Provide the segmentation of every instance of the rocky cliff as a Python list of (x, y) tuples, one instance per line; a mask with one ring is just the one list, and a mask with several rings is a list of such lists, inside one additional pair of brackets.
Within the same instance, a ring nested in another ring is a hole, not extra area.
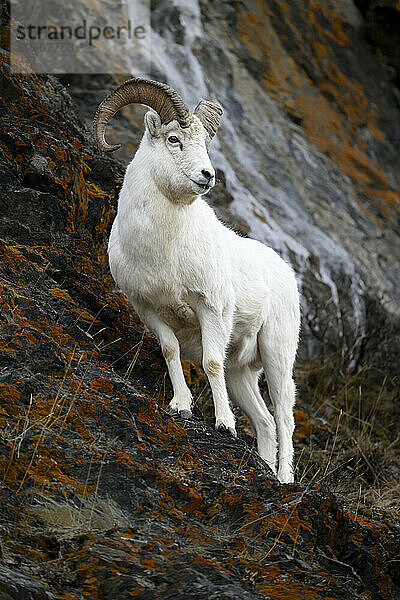
[[(398, 374), (400, 367), (391, 350), (398, 349), (400, 315), (399, 302), (400, 293), (399, 190), (400, 99), (397, 56), (394, 49), (399, 39), (391, 24), (400, 13), (396, 2), (358, 3), (366, 18), (352, 0), (320, 2), (314, 1), (179, 2), (156, 0), (152, 4), (152, 77), (175, 86), (192, 109), (201, 97), (217, 100), (226, 112), (211, 156), (220, 174), (220, 183), (209, 198), (226, 222), (273, 247), (295, 267), (302, 293), (303, 313), (302, 358), (323, 352), (343, 355), (352, 367), (367, 361), (379, 369), (382, 361)], [(98, 102), (117, 82), (109, 77), (71, 77), (65, 79), (88, 126)], [(118, 155), (125, 161), (130, 159), (141, 136), (143, 111), (126, 109), (125, 115), (115, 118), (115, 138), (128, 142)], [(391, 26), (387, 36), (376, 33), (377, 12), (381, 17), (380, 32)], [(386, 12), (379, 12), (377, 5), (386, 5)]]
[[(398, 141), (397, 65), (388, 64), (386, 47), (376, 42), (370, 16), (377, 6), (338, 2), (247, 2), (153, 4), (154, 77), (168, 79), (192, 106), (201, 96), (219, 100), (225, 108), (225, 122), (212, 155), (221, 180), (210, 199), (227, 223), (277, 248), (295, 266), (304, 297), (304, 335), (298, 370), (299, 385), (307, 379), (297, 416), (297, 453), (311, 441), (329, 458), (323, 471), (307, 477), (307, 463), (296, 485), (280, 486), (254, 451), (253, 439), (243, 424), (235, 441), (213, 431), (203, 379), (196, 365), (184, 366), (196, 396), (196, 418), (181, 423), (164, 412), (171, 391), (163, 360), (153, 337), (143, 329), (122, 295), (114, 292), (107, 266), (106, 243), (124, 170), (122, 161), (94, 151), (87, 128), (97, 104), (118, 78), (23, 76), (10, 74), (7, 49), (1, 52), (0, 105), (0, 304), (0, 520), (1, 534), (0, 598), (9, 599), (235, 598), (394, 599), (399, 598), (399, 527), (386, 516), (360, 510), (361, 496), (354, 502), (338, 498), (324, 487), (332, 470), (339, 425), (335, 411), (340, 406), (349, 414), (360, 388), (346, 379), (342, 398), (314, 377), (307, 356), (323, 363), (326, 352), (338, 358), (330, 367), (339, 379), (339, 367), (372, 366), (387, 376), (373, 392), (371, 413), (358, 406), (356, 444), (349, 437), (344, 443), (361, 451), (338, 472), (368, 485), (374, 465), (383, 460), (387, 477), (398, 472), (385, 453), (396, 444), (396, 431), (390, 428), (395, 415), (398, 309), (398, 176), (396, 148)], [(114, 133), (129, 141), (121, 158), (125, 161), (139, 140), (143, 110), (128, 110), (115, 120)], [(388, 447), (369, 433), (380, 427)], [(365, 456), (365, 471), (359, 470), (360, 455)], [(361, 434), (369, 436), (369, 455)]]

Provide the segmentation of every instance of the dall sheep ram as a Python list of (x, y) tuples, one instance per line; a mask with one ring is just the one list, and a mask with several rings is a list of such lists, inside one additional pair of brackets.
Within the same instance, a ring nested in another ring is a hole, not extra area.
[[(123, 83), (100, 104), (94, 120), (94, 139), (99, 149), (106, 152), (117, 150), (120, 145), (109, 145), (105, 138), (106, 123), (122, 107), (131, 103), (143, 104), (153, 109), (145, 114), (145, 132), (134, 158), (127, 168), (110, 237), (108, 250), (111, 273), (117, 285), (125, 294), (144, 324), (158, 337), (174, 391), (169, 407), (185, 418), (191, 415), (192, 395), (185, 381), (181, 360), (201, 361), (211, 387), (215, 410), (216, 428), (236, 436), (234, 415), (230, 406), (229, 397), (248, 417), (256, 434), (259, 453), (276, 474), (277, 439), (279, 450), (278, 478), (282, 482), (293, 482), (293, 444), (295, 389), (292, 373), (298, 342), (300, 318), (298, 289), (293, 271), (272, 249), (257, 241), (241, 237), (221, 223), (210, 206), (201, 198), (215, 185), (215, 172), (208, 155), (210, 143), (217, 130), (222, 110), (216, 104), (202, 100), (192, 114), (177, 92), (165, 84), (140, 78), (133, 78)], [(258, 379), (264, 369), (275, 416), (269, 412), (259, 391)]]

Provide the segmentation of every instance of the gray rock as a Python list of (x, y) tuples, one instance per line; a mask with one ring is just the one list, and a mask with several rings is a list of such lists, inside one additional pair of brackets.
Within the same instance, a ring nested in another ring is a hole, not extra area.
[(10, 569), (6, 567), (0, 566), (0, 600), (36, 600), (40, 598), (40, 600), (56, 600), (57, 597), (46, 591), (42, 584), (29, 577), (16, 569)]

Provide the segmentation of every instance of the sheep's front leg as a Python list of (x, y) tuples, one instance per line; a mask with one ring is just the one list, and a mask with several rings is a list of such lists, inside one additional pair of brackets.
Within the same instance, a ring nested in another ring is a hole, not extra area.
[(215, 415), (216, 421), (215, 426), (217, 430), (228, 430), (232, 435), (236, 436), (235, 424), (235, 418), (230, 406), (228, 396), (224, 373), (224, 361), (226, 348), (229, 340), (231, 328), (232, 318), (230, 314), (223, 317), (218, 310), (208, 306), (201, 302), (196, 308), (197, 316), (200, 324), (202, 337), (202, 347), (203, 355), (202, 364), (211, 386), (215, 410)]
[(174, 393), (174, 395), (169, 405), (169, 408), (178, 412), (181, 417), (186, 418), (191, 416), (192, 395), (186, 383), (183, 372), (180, 356), (180, 349), (178, 340), (173, 331), (161, 318), (156, 312), (135, 302), (135, 309), (141, 319), (145, 324), (157, 337), (160, 343), (162, 352), (166, 362)]

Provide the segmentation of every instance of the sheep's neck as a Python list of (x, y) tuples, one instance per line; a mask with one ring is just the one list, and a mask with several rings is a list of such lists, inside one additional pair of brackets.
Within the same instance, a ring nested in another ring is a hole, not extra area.
[(140, 156), (136, 156), (134, 161), (128, 166), (124, 183), (124, 192), (120, 198), (118, 209), (118, 218), (121, 241), (128, 246), (148, 243), (162, 247), (169, 247), (172, 243), (176, 244), (187, 235), (193, 225), (197, 208), (197, 201), (190, 205), (175, 205), (161, 192), (152, 178), (144, 175), (149, 167), (141, 162)]

